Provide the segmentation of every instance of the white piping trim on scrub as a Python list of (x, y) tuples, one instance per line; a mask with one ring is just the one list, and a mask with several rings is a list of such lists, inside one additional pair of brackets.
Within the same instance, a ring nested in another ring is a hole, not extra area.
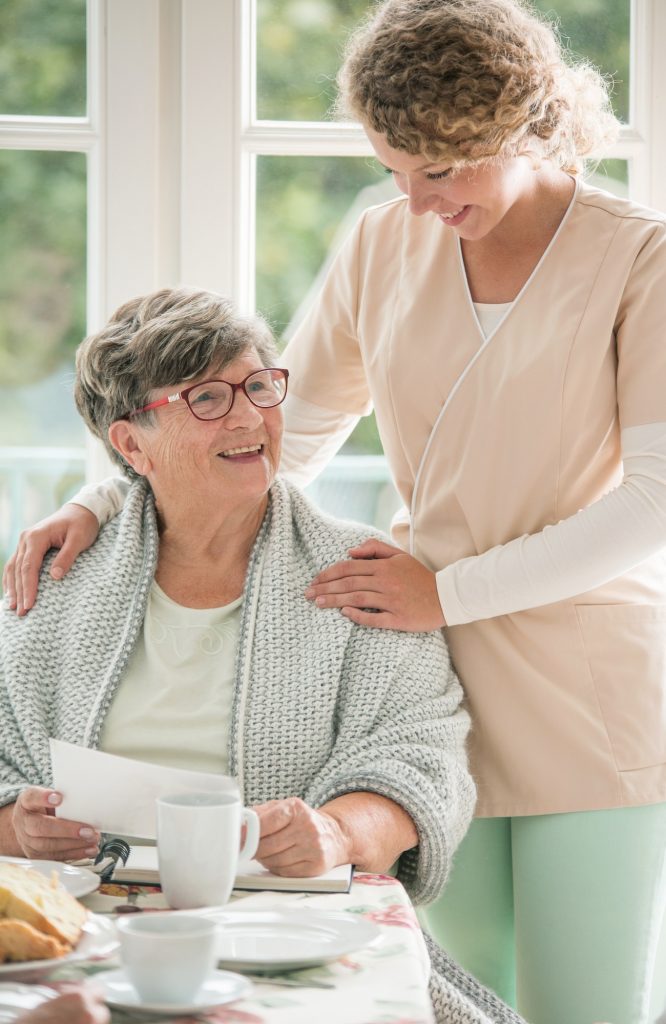
[(557, 229), (532, 272), (502, 318), (489, 335), (485, 338), (473, 302), (463, 261), (460, 237), (457, 238), (457, 248), (461, 271), (470, 308), (482, 339), (482, 344), (459, 375), (447, 397), (438, 415), (423, 453), (416, 473), (410, 508), (410, 539), (409, 548), (410, 554), (414, 555), (415, 517), (418, 492), (423, 470), (440, 423), (452, 400), (468, 374), (519, 301), (527, 289), (554, 245), (569, 218), (577, 199), (579, 188), (579, 178), (574, 180), (575, 187), (571, 200)]
[(251, 661), (252, 642), (256, 620), (257, 609), (261, 585), (263, 566), (266, 554), (265, 544), (255, 571), (256, 583), (249, 612), (248, 630), (244, 639), (246, 646), (246, 655), (243, 666), (237, 728), (237, 761), (238, 767), (237, 782), (240, 793), (240, 800), (244, 802), (244, 772), (243, 749), (244, 726)]

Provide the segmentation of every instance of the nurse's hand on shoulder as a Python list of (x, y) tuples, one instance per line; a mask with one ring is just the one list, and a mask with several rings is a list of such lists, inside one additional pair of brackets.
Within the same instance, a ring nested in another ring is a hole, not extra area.
[(339, 608), (346, 617), (361, 625), (417, 632), (434, 630), (446, 624), (439, 599), (435, 575), (416, 559), (398, 548), (374, 538), (350, 550), (351, 559), (334, 564), (319, 574), (305, 592), (305, 596), (322, 608)]
[(55, 579), (60, 579), (68, 572), (79, 553), (89, 547), (95, 540), (99, 531), (99, 524), (94, 514), (82, 506), (69, 502), (55, 513), (20, 534), (17, 549), (6, 563), (3, 573), (3, 590), (10, 608), (16, 610), (19, 616), (24, 615), (35, 604), (40, 570), (45, 556), (50, 548), (61, 549), (50, 567), (50, 575)]

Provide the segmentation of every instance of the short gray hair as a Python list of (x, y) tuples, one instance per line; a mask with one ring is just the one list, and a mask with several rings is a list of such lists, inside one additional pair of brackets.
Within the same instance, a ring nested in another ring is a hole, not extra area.
[[(108, 429), (112, 423), (147, 404), (154, 389), (196, 379), (209, 369), (216, 373), (250, 348), (255, 348), (264, 367), (276, 364), (278, 353), (270, 328), (262, 318), (238, 315), (231, 301), (215, 293), (187, 288), (169, 289), (165, 288), (129, 301), (116, 310), (102, 330), (87, 337), (77, 349), (74, 394), (77, 408), (92, 433), (102, 440), (111, 456), (127, 472), (127, 464), (108, 441)], [(143, 422), (152, 422), (154, 413), (140, 414)]]

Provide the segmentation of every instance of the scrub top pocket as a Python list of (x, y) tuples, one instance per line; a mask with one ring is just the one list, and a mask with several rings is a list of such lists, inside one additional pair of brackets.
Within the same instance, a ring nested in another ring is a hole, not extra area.
[(577, 605), (576, 610), (589, 668), (612, 749), (619, 771), (629, 771), (658, 765), (666, 760), (666, 605), (609, 605)]

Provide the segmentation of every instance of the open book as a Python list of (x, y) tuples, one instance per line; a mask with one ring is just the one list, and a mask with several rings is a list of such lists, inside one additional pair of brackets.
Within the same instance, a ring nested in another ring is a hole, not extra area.
[[(287, 877), (275, 875), (253, 860), (236, 876), (234, 888), (241, 890), (256, 890), (333, 893), (348, 892), (350, 888), (353, 870), (350, 864), (338, 866), (321, 875), (313, 877)], [(118, 859), (110, 880), (126, 884), (159, 884), (159, 873), (156, 846), (132, 845), (126, 863)]]

